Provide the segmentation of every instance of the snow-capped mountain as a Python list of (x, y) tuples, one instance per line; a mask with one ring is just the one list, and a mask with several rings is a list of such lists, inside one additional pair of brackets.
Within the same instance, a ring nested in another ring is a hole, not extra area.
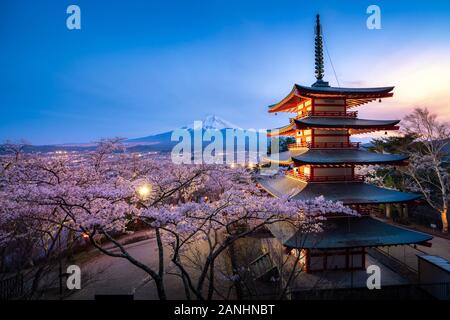
[(215, 115), (207, 115), (203, 121), (202, 122), (202, 128), (205, 129), (216, 129), (218, 130), (231, 128), (235, 129), (239, 129), (241, 128), (237, 126), (226, 120)]
[[(194, 140), (194, 130), (201, 130), (203, 135), (208, 130), (215, 130), (219, 131), (223, 138), (222, 144), (225, 150), (229, 141), (226, 137), (228, 133), (227, 129), (235, 129), (234, 135), (243, 129), (232, 123), (215, 115), (208, 115), (201, 121), (193, 121), (193, 123), (188, 126), (182, 127), (178, 129), (185, 129), (189, 131), (191, 138), (191, 146), (194, 147), (196, 143)], [(142, 149), (143, 148), (154, 151), (159, 151), (163, 152), (172, 150), (175, 145), (179, 143), (179, 141), (172, 141), (172, 135), (176, 129), (173, 130), (140, 138), (126, 140), (129, 147)], [(246, 150), (249, 148), (249, 139), (240, 140), (235, 136), (233, 140), (235, 148), (242, 148)], [(204, 148), (210, 144), (210, 141), (202, 142), (202, 148)], [(259, 141), (259, 132), (256, 132), (257, 141)]]
[[(201, 121), (194, 121), (192, 124), (181, 127), (181, 129), (186, 129), (191, 130), (196, 129), (200, 129), (201, 124), (201, 129), (206, 130), (241, 129), (241, 128), (224, 119), (219, 117), (215, 115), (208, 115)], [(173, 145), (174, 143), (171, 139), (172, 134), (173, 130), (161, 133), (144, 137), (126, 140), (126, 143), (153, 144), (166, 145)]]

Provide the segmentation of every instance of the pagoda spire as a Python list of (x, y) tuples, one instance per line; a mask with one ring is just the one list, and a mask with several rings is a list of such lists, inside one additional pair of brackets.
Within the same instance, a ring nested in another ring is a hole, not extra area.
[(315, 36), (315, 76), (317, 80), (312, 86), (329, 86), (327, 82), (323, 81), (324, 73), (323, 49), (322, 29), (320, 22), (320, 15), (318, 14), (316, 15)]

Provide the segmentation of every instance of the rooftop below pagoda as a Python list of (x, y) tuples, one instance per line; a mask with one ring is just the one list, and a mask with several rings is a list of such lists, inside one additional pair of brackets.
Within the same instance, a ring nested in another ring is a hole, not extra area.
[(363, 247), (386, 246), (412, 244), (419, 244), (431, 240), (433, 237), (427, 234), (410, 230), (389, 224), (367, 216), (364, 217), (330, 218), (323, 222), (323, 232), (311, 234), (307, 236), (289, 223), (281, 222), (268, 226), (268, 228), (275, 237), (281, 240), (286, 247), (292, 248), (315, 249), (337, 249)]

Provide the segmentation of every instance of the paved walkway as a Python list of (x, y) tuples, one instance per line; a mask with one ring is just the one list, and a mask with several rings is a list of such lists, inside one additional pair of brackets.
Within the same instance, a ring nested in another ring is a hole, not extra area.
[[(95, 295), (134, 295), (134, 299), (158, 299), (154, 283), (144, 271), (133, 265), (127, 260), (122, 258), (110, 257), (102, 254), (97, 256), (90, 261), (81, 265), (82, 277), (82, 290), (78, 291), (69, 297), (69, 299), (94, 299)], [(156, 241), (154, 238), (125, 246), (129, 253), (134, 257), (147, 265), (157, 268), (158, 260), (158, 255)], [(172, 275), (166, 275), (165, 280), (165, 286), (167, 291), (167, 295), (172, 299), (183, 299), (185, 298), (183, 285), (179, 277)], [(168, 273), (173, 268), (166, 257), (165, 262)]]

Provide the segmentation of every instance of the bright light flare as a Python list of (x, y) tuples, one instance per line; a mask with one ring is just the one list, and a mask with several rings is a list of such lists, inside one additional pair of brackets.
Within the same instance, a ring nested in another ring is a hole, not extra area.
[(137, 189), (137, 193), (141, 199), (145, 199), (149, 197), (152, 191), (151, 185), (147, 184), (146, 184), (139, 186)]

